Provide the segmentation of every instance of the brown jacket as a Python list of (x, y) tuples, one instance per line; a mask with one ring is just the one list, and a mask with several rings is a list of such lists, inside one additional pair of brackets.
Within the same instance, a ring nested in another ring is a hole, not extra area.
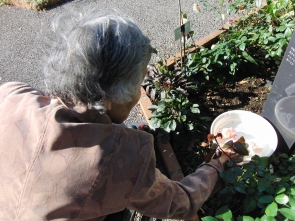
[(0, 220), (10, 221), (71, 220), (103, 220), (106, 215), (120, 211), (126, 207), (152, 217), (165, 218), (188, 219), (193, 216), (212, 192), (218, 180), (218, 173), (224, 169), (218, 160), (213, 160), (208, 164), (204, 164), (193, 174), (185, 178), (180, 182), (174, 182), (170, 180), (155, 168), (155, 154), (153, 148), (153, 138), (150, 134), (116, 125), (96, 122), (82, 122), (86, 108), (77, 107), (73, 110), (64, 105), (59, 99), (51, 99), (47, 97), (40, 91), (22, 83), (11, 82), (0, 86)]

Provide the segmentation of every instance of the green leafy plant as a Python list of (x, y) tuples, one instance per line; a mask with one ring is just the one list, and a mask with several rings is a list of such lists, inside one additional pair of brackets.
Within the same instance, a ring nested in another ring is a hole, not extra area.
[[(232, 162), (229, 162), (227, 170), (220, 174), (220, 176), (227, 185), (208, 200), (208, 205), (217, 208), (217, 213), (213, 216), (207, 216), (201, 219), (204, 220), (258, 220), (295, 220), (295, 215), (294, 211), (295, 207), (295, 157), (290, 157), (286, 154), (275, 154), (271, 157), (258, 157), (256, 154), (249, 163), (244, 164), (240, 167), (236, 167)], [(269, 169), (271, 164), (274, 169)]]
[(204, 77), (204, 80), (215, 80), (219, 83), (225, 81), (229, 78), (228, 74), (233, 75), (238, 74), (243, 74), (257, 72), (264, 74), (267, 70), (267, 66), (272, 63), (279, 64), (294, 30), (293, 7), (293, 3), (288, 0), (277, 0), (271, 2), (257, 12), (244, 16), (237, 22), (231, 23), (229, 30), (220, 36), (219, 42), (211, 49), (203, 48), (198, 52), (190, 54), (187, 59), (186, 67), (191, 74), (199, 77)]
[(199, 105), (190, 101), (191, 100), (189, 96), (192, 96), (198, 92), (198, 88), (199, 82), (187, 76), (187, 72), (179, 68), (172, 71), (169, 70), (167, 66), (163, 65), (162, 66), (154, 67), (145, 78), (143, 85), (146, 89), (146, 93), (150, 96), (154, 104), (148, 108), (153, 111), (150, 119), (152, 125), (156, 128), (162, 128), (168, 132), (175, 131), (175, 136), (182, 135), (189, 131), (191, 135), (189, 139), (196, 139), (201, 138), (200, 133), (206, 129), (206, 123), (205, 121), (206, 117), (200, 115)]

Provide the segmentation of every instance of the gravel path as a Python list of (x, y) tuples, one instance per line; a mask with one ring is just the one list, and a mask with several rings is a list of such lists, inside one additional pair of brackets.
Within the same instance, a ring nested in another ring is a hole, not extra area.
[[(40, 12), (9, 6), (0, 6), (0, 83), (11, 81), (19, 81), (27, 83), (37, 88), (44, 89), (43, 76), (42, 72), (43, 64), (42, 38), (45, 36), (51, 21), (56, 15), (72, 10), (86, 10), (97, 6), (101, 8), (115, 8), (134, 18), (145, 34), (149, 36), (152, 41), (153, 46), (158, 50), (158, 55), (154, 55), (151, 62), (155, 62), (161, 58), (167, 58), (179, 51), (178, 42), (174, 42), (174, 36), (173, 31), (178, 25), (178, 1), (158, 0), (143, 0), (139, 1), (131, 0), (83, 0), (79, 1), (71, 1)], [(221, 26), (221, 24), (214, 21), (217, 15), (215, 12), (203, 12), (197, 14), (193, 11), (192, 7), (194, 3), (200, 3), (193, 0), (182, 1), (182, 11), (188, 14), (188, 17), (191, 22), (191, 30), (195, 31), (194, 42)], [(143, 122), (145, 121), (139, 110), (138, 106), (133, 109), (128, 122)]]

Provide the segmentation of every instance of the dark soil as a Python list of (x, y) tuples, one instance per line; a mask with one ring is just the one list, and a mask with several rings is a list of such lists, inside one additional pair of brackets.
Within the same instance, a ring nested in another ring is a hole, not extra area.
[(203, 94), (199, 97), (201, 106), (201, 112), (207, 113), (211, 113), (213, 118), (224, 112), (231, 110), (245, 110), (260, 114), (266, 101), (269, 92), (271, 88), (270, 81), (265, 77), (259, 76), (261, 77), (249, 77), (242, 79), (238, 79), (238, 81), (232, 81), (221, 84), (207, 88), (200, 94)]

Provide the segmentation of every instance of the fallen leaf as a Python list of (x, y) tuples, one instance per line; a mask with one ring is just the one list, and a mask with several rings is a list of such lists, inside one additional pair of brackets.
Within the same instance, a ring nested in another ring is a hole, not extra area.
[(199, 145), (203, 147), (207, 147), (207, 143), (205, 142), (203, 142)]
[(248, 83), (248, 80), (243, 80), (239, 82), (239, 84), (243, 84)]

